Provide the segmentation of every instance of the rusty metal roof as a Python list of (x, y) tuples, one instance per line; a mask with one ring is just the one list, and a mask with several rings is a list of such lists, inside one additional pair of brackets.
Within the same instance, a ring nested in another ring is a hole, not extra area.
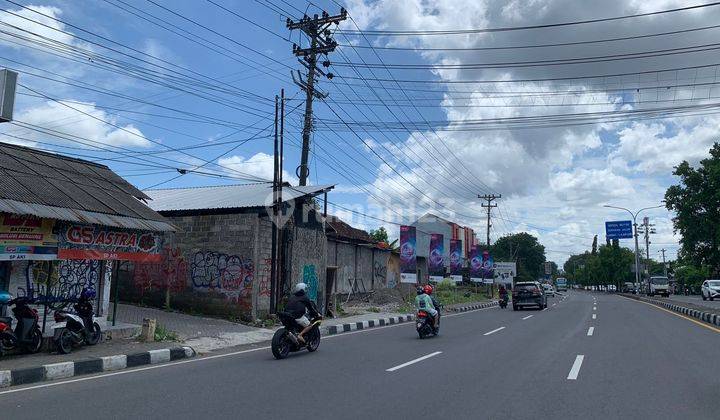
[[(183, 188), (147, 190), (145, 192), (151, 199), (149, 206), (156, 211), (176, 211), (222, 209), (268, 207), (272, 205), (273, 192), (272, 183), (257, 183), (253, 184), (244, 184)], [(282, 187), (282, 197), (284, 202), (304, 196), (315, 196), (333, 188), (333, 185), (318, 185), (316, 186), (302, 186)]]
[(0, 142), (0, 211), (18, 214), (28, 214), (54, 219), (119, 227), (158, 231), (176, 230), (168, 221), (141, 201), (149, 197), (113, 172), (106, 166), (87, 161)]

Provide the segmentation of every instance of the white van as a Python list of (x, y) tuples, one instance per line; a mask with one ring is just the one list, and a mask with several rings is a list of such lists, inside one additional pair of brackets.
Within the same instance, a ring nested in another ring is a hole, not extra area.
[(648, 289), (648, 295), (653, 296), (657, 294), (661, 295), (665, 297), (669, 297), (669, 281), (667, 277), (661, 276), (651, 276), (649, 280)]

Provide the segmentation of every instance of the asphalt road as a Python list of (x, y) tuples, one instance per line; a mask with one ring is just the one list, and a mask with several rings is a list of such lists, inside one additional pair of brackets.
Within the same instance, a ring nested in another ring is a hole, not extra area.
[(703, 306), (716, 309), (720, 309), (720, 299), (717, 298), (712, 301), (709, 300), (703, 301), (700, 295), (691, 295), (687, 296), (683, 295), (671, 295), (669, 299), (676, 301), (691, 303), (699, 306)]
[(441, 336), (420, 341), (410, 323), (324, 338), (317, 354), (299, 353), (282, 362), (273, 359), (268, 348), (116, 373), (0, 392), (0, 414), (7, 419), (146, 418), (294, 418), (332, 419), (507, 418), (661, 419), (665, 418), (716, 419), (720, 417), (720, 332), (643, 303), (611, 295), (572, 291), (565, 300), (551, 297), (549, 310), (517, 311), (494, 308), (444, 317)]

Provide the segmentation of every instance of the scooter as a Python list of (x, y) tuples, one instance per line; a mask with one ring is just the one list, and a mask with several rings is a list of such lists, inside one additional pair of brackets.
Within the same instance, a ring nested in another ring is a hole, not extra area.
[(56, 311), (54, 314), (54, 320), (59, 324), (55, 326), (54, 339), (55, 345), (59, 353), (66, 354), (71, 352), (73, 346), (79, 346), (84, 344), (93, 346), (99, 342), (102, 334), (101, 328), (97, 322), (93, 322), (93, 308), (90, 301), (95, 295), (94, 290), (83, 290), (80, 299), (74, 306), (75, 314), (63, 311)]
[(288, 312), (279, 312), (278, 316), (284, 327), (276, 331), (272, 339), (271, 346), (272, 355), (277, 359), (284, 359), (292, 352), (296, 352), (306, 348), (309, 352), (313, 352), (317, 350), (320, 344), (321, 334), (319, 328), (322, 321), (322, 317), (318, 316), (311, 320), (312, 328), (304, 335), (305, 345), (299, 342), (298, 335), (303, 329)]
[[(437, 328), (434, 327), (434, 321), (432, 316), (428, 312), (421, 310), (419, 310), (416, 315), (416, 329), (418, 333), (420, 339), (430, 336), (437, 336), (439, 333), (440, 325), (439, 318)], [(440, 314), (439, 309), (438, 311), (438, 317)]]
[(28, 306), (30, 302), (27, 297), (20, 297), (4, 302), (0, 302), (6, 305), (14, 305), (12, 311), (17, 321), (14, 331), (12, 328), (12, 317), (0, 317), (0, 356), (9, 350), (20, 348), (29, 353), (37, 353), (40, 349), (42, 345), (42, 334), (39, 327), (39, 318), (37, 310)]

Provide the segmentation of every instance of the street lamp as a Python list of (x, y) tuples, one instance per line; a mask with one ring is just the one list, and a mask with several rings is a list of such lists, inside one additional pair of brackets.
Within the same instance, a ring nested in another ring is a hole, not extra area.
[[(626, 208), (608, 205), (604, 205), (603, 207), (616, 209), (623, 210), (627, 211), (632, 216), (633, 220), (634, 233), (635, 243), (635, 270), (636, 282), (638, 289), (640, 286), (639, 257), (638, 232), (637, 220), (637, 216), (642, 212), (646, 210), (658, 208), (665, 207), (664, 205), (660, 205), (643, 208), (634, 213), (630, 210)], [(638, 294), (640, 293), (640, 290), (637, 290)]]

